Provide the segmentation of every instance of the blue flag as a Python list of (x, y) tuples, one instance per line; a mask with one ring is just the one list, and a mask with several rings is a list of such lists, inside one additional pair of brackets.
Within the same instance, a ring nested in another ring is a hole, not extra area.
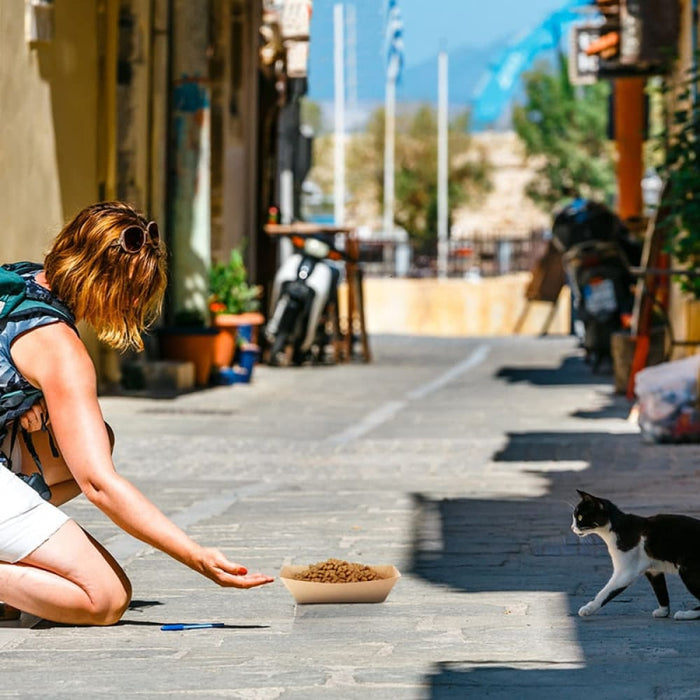
[(387, 77), (392, 81), (399, 82), (403, 67), (403, 22), (397, 0), (388, 0), (387, 5), (385, 42), (386, 42)]

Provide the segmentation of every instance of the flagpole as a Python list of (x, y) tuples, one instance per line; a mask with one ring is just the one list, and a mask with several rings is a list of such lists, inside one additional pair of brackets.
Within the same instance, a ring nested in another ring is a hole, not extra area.
[(437, 243), (438, 263), (438, 278), (446, 279), (448, 270), (448, 59), (446, 51), (440, 51), (438, 58), (438, 208), (438, 239)]
[(396, 80), (393, 70), (388, 70), (385, 93), (385, 138), (384, 161), (384, 209), (383, 224), (385, 240), (393, 240), (394, 216), (394, 210), (395, 174), (394, 169), (395, 147), (395, 113), (396, 91)]
[(395, 211), (395, 140), (396, 106), (396, 87), (402, 69), (403, 59), (403, 24), (398, 6), (398, 0), (387, 0), (386, 7), (386, 38), (387, 62), (385, 96), (385, 133), (384, 156), (384, 201), (383, 224), (385, 241), (393, 239)]
[(344, 225), (345, 213), (345, 92), (344, 59), (344, 30), (343, 3), (334, 4), (334, 83), (335, 87), (334, 120), (335, 124), (334, 149), (334, 218), (336, 227)]

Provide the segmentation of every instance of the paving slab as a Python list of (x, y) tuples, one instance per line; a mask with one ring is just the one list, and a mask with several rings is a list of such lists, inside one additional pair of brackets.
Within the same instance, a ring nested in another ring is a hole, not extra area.
[[(583, 620), (575, 612), (605, 584), (611, 569), (605, 548), (591, 539), (580, 540), (568, 531), (577, 487), (609, 497), (622, 508), (645, 514), (665, 510), (699, 515), (700, 446), (646, 445), (628, 418), (629, 402), (613, 393), (611, 375), (593, 375), (572, 338), (428, 338), (385, 336), (371, 338), (374, 362), (320, 367), (256, 368), (252, 384), (219, 387), (166, 400), (101, 396), (103, 412), (117, 434), (117, 468), (201, 543), (217, 546), (250, 568), (277, 575), (284, 564), (308, 564), (331, 556), (373, 564), (395, 564), (403, 575), (383, 604), (297, 606), (281, 582), (248, 592), (224, 590), (123, 533), (81, 496), (65, 509), (115, 554), (133, 581), (135, 599), (120, 624), (107, 628), (70, 627), (29, 619), (0, 627), (1, 697), (48, 698), (348, 698), (672, 698), (700, 697), (697, 668), (700, 635), (695, 624), (652, 619), (653, 594), (642, 580), (592, 618)], [(164, 622), (223, 622), (225, 628), (162, 632)], [(673, 610), (693, 603), (677, 579), (669, 581)]]

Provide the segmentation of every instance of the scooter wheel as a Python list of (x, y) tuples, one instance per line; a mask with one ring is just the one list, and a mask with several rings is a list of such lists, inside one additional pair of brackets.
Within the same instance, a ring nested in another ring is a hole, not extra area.
[(296, 347), (293, 352), (292, 358), (292, 362), (295, 366), (299, 366), (303, 365), (307, 357), (307, 353)]
[(284, 362), (284, 353), (286, 342), (286, 335), (278, 335), (275, 339), (270, 349), (268, 363), (271, 366), (281, 366)]

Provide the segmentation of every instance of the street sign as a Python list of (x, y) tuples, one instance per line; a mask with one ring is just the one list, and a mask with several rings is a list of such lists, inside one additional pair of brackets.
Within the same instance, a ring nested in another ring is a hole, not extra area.
[(282, 9), (282, 35), (284, 39), (295, 39), (297, 40), (308, 39), (310, 31), (310, 23), (312, 11), (312, 0), (285, 0)]
[(600, 37), (600, 24), (579, 24), (572, 27), (569, 63), (569, 74), (570, 82), (574, 85), (589, 85), (595, 83), (599, 78), (600, 60), (597, 55), (589, 55), (585, 52), (591, 44)]

